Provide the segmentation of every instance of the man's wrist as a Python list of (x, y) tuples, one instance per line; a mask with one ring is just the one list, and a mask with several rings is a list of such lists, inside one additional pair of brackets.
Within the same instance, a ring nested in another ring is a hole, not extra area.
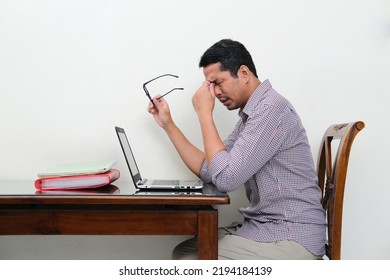
[(213, 117), (212, 112), (208, 112), (206, 113), (198, 114), (198, 117), (201, 124), (204, 123), (209, 123), (213, 121)]
[(168, 134), (172, 133), (173, 131), (177, 129), (177, 128), (174, 122), (173, 121), (169, 123), (163, 127), (164, 131)]

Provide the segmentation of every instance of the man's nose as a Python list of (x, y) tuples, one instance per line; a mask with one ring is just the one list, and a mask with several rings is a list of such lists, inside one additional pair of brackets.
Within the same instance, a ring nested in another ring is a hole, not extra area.
[(215, 85), (214, 88), (214, 92), (217, 97), (219, 97), (222, 93), (222, 92), (219, 86)]

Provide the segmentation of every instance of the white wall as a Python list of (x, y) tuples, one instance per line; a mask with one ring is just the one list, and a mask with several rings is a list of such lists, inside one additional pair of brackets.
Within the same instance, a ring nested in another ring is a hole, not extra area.
[[(135, 130), (138, 135), (130, 138), (144, 175), (169, 178), (192, 176), (179, 159), (168, 140), (146, 111), (147, 101), (142, 89), (142, 82), (164, 73), (178, 74), (180, 78), (161, 81), (154, 93), (172, 86), (183, 86), (186, 91), (172, 93), (167, 99), (178, 124), (195, 144), (202, 147), (197, 119), (192, 109), (191, 96), (203, 80), (202, 72), (197, 66), (200, 55), (215, 42), (223, 38), (231, 38), (245, 43), (255, 60), (261, 80), (269, 79), (275, 88), (295, 105), (306, 127), (315, 159), (322, 132), (332, 123), (364, 120), (367, 126), (356, 138), (352, 152), (345, 199), (342, 255), (344, 259), (390, 259), (389, 184), (387, 179), (390, 135), (385, 124), (388, 118), (390, 63), (390, 2), (385, 0), (329, 1), (298, 0), (294, 1), (249, 0), (245, 1), (221, 0), (214, 1), (148, 0), (139, 1), (111, 0), (92, 1), (24, 0), (0, 0), (0, 154), (1, 158), (0, 179), (34, 180), (38, 171), (57, 163), (115, 158), (119, 160), (118, 168), (123, 170), (121, 180), (129, 180), (114, 130), (114, 125), (121, 125), (128, 131)], [(139, 259), (168, 258), (173, 245), (186, 237), (88, 237), (50, 236), (22, 237), (0, 237), (0, 259), (110, 258)], [(229, 134), (237, 118), (236, 112), (229, 112), (217, 104), (216, 112), (217, 124), (223, 137)], [(220, 207), (221, 224), (239, 217), (235, 209), (245, 202), (243, 191), (232, 194), (233, 205)]]

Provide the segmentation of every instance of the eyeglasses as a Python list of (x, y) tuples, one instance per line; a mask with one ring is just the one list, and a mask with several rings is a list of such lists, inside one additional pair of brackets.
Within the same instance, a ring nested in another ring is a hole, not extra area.
[[(143, 88), (146, 94), (146, 95), (153, 104), (155, 104), (154, 103), (151, 96), (148, 91), (146, 87), (146, 85), (155, 80), (165, 76), (169, 76), (173, 77), (178, 78), (179, 76), (171, 74), (164, 74), (162, 75), (161, 75), (148, 81), (143, 84)], [(165, 96), (175, 90), (184, 90), (184, 88), (174, 88), (172, 89), (166, 93), (155, 99), (157, 99), (157, 100)]]

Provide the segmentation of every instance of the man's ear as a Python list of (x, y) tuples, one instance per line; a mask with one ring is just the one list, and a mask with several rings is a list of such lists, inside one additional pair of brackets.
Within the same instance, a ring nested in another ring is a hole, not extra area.
[(238, 76), (243, 79), (244, 79), (245, 82), (248, 82), (250, 78), (250, 71), (248, 67), (244, 65), (241, 65), (238, 71)]

